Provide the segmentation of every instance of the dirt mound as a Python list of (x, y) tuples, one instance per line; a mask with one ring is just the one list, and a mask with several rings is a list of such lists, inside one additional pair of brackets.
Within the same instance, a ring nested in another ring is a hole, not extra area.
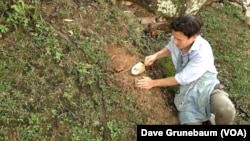
[(111, 81), (119, 88), (124, 90), (124, 92), (129, 91), (134, 91), (136, 94), (136, 100), (139, 106), (139, 111), (149, 113), (147, 118), (146, 124), (178, 124), (178, 120), (176, 114), (176, 112), (166, 105), (163, 95), (163, 94), (159, 88), (155, 88), (148, 90), (140, 89), (135, 86), (135, 84), (141, 77), (146, 76), (149, 70), (138, 76), (134, 76), (131, 74), (131, 70), (132, 66), (138, 62), (138, 56), (130, 54), (129, 51), (131, 47), (112, 45), (108, 45), (110, 46), (105, 47), (107, 52), (110, 57), (110, 67), (114, 72), (113, 76)]

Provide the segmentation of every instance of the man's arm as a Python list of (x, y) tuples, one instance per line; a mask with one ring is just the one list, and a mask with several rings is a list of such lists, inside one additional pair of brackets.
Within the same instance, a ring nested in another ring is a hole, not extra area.
[(153, 64), (155, 60), (168, 56), (169, 56), (170, 53), (167, 47), (162, 48), (160, 51), (159, 51), (155, 53), (152, 55), (146, 57), (144, 63), (146, 66), (149, 66)]
[(161, 50), (155, 53), (156, 55), (156, 59), (160, 59), (166, 57), (170, 55), (170, 53), (167, 47), (163, 47)]
[(176, 80), (174, 76), (170, 76), (172, 77), (169, 77), (161, 79), (156, 79), (152, 80), (152, 79), (148, 77), (144, 77), (144, 78), (138, 81), (137, 86), (137, 87), (146, 89), (150, 89), (154, 87), (167, 87), (172, 86), (179, 85), (179, 84)]

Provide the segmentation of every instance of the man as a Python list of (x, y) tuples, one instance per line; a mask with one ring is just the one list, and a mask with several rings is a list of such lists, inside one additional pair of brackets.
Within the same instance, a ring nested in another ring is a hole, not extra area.
[(235, 117), (235, 109), (234, 105), (229, 98), (227, 93), (215, 87), (220, 83), (217, 77), (218, 72), (215, 67), (213, 53), (210, 44), (200, 35), (202, 23), (198, 18), (192, 15), (183, 15), (173, 20), (171, 24), (172, 36), (170, 41), (167, 46), (154, 54), (146, 57), (144, 62), (145, 66), (149, 66), (153, 64), (155, 60), (160, 59), (164, 57), (171, 56), (174, 65), (176, 69), (176, 73), (175, 76), (159, 79), (152, 79), (148, 77), (145, 77), (137, 82), (137, 87), (146, 89), (150, 89), (154, 87), (167, 87), (176, 85), (180, 85), (179, 91), (175, 95), (174, 102), (178, 112), (178, 117), (181, 125), (201, 125), (205, 122), (208, 121), (212, 114), (212, 112), (215, 116), (215, 124), (232, 124)]

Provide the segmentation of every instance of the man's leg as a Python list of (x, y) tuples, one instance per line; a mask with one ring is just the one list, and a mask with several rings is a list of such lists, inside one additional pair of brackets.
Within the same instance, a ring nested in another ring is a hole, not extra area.
[(211, 114), (212, 112), (215, 116), (215, 124), (218, 125), (228, 125), (233, 124), (234, 118), (235, 118), (236, 110), (234, 105), (230, 99), (229, 98), (228, 94), (222, 90), (218, 89), (216, 89), (212, 91), (210, 102)]

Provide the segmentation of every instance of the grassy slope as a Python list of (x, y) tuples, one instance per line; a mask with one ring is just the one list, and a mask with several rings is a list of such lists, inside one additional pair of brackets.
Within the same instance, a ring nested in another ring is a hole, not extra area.
[[(9, 8), (2, 16), (5, 22), (1, 23), (9, 28), (9, 32), (3, 33), (3, 40), (1, 40), (0, 57), (0, 112), (0, 140), (40, 140), (44, 139), (67, 140), (97, 140), (135, 140), (136, 133), (135, 126), (138, 123), (143, 123), (143, 114), (130, 107), (136, 107), (133, 91), (125, 95), (120, 95), (121, 91), (116, 88), (112, 88), (106, 78), (111, 76), (108, 66), (109, 61), (104, 51), (105, 46), (111, 44), (123, 44), (126, 42), (139, 42), (140, 28), (117, 7), (100, 2), (88, 2), (83, 5), (74, 3), (66, 0), (57, 2), (53, 1), (41, 5), (37, 3), (30, 4), (16, 3), (15, 6), (20, 8), (24, 11), (13, 12), (5, 3), (0, 3), (2, 7)], [(29, 17), (34, 11), (38, 11), (37, 16)], [(66, 22), (62, 19), (74, 19), (74, 22)], [(32, 4), (35, 7), (29, 8)], [(8, 18), (8, 14), (13, 15)], [(129, 115), (124, 117), (120, 115)]]
[[(249, 124), (250, 122), (249, 115), (245, 114), (244, 112), (250, 112), (249, 107), (250, 106), (249, 102), (250, 94), (249, 95), (250, 87), (249, 88), (250, 80), (250, 73), (249, 65), (250, 67), (249, 49), (250, 39), (249, 41), (250, 31), (248, 25), (245, 23), (244, 14), (241, 10), (231, 5), (227, 5), (223, 7), (213, 8), (207, 8), (202, 10), (198, 15), (204, 21), (203, 36), (208, 39), (212, 46), (214, 50), (215, 58), (215, 62), (219, 72), (219, 78), (222, 84), (225, 85), (225, 89), (233, 100), (238, 110), (238, 116), (236, 122), (239, 124)], [(246, 120), (240, 120), (242, 117), (243, 119), (247, 116)], [(243, 108), (243, 112), (240, 109)]]
[[(28, 18), (20, 13), (14, 21), (10, 22), (4, 22), (11, 30), (7, 33), (3, 33), (5, 42), (1, 42), (3, 47), (0, 48), (0, 118), (0, 138), (3, 140), (33, 140), (50, 139), (73, 140), (122, 140), (126, 139), (131, 140), (135, 140), (135, 125), (138, 123), (143, 123), (143, 114), (130, 107), (128, 103), (136, 105), (132, 92), (127, 94), (126, 97), (120, 95), (120, 90), (109, 86), (105, 79), (109, 74), (107, 68), (108, 62), (103, 49), (108, 44), (123, 44), (126, 42), (132, 42), (139, 50), (142, 54), (148, 54), (161, 48), (166, 42), (166, 37), (163, 35), (153, 39), (137, 31), (139, 27), (118, 8), (114, 6), (111, 7), (103, 3), (86, 3), (94, 9), (90, 9), (86, 6), (76, 10), (75, 4), (67, 1), (58, 4), (54, 2), (49, 3), (40, 8), (39, 15), (42, 17), (33, 17), (36, 27), (32, 21), (28, 22), (28, 26), (24, 24)], [(250, 33), (243, 21), (240, 12), (229, 6), (224, 8), (214, 9), (207, 9), (198, 14), (205, 21), (204, 35), (211, 43), (214, 49), (216, 57), (216, 63), (220, 72), (220, 79), (235, 100), (242, 105), (247, 105), (250, 97), (248, 93), (250, 87), (249, 84), (249, 54), (248, 49)], [(47, 15), (48, 7), (54, 4), (60, 6), (54, 14), (54, 23)], [(79, 19), (79, 23), (66, 24), (61, 20), (69, 17), (75, 19)], [(118, 109), (122, 109), (117, 111), (129, 116), (123, 118), (113, 112)], [(108, 118), (102, 117), (105, 113), (110, 114)], [(10, 25), (17, 24), (17, 30)], [(73, 35), (68, 34), (69, 30), (73, 32)], [(28, 16), (31, 11), (27, 9), (26, 8)], [(1, 18), (7, 18), (3, 14)], [(21, 23), (16, 24), (15, 20)], [(4, 47), (3, 43), (8, 44)]]
[(250, 63), (249, 52), (249, 47), (250, 41), (249, 39), (250, 31), (248, 27), (244, 22), (244, 18), (243, 14), (240, 9), (227, 5), (228, 6), (217, 8), (210, 8), (204, 9), (198, 14), (202, 19), (204, 21), (203, 36), (208, 39), (214, 49), (216, 65), (219, 71), (219, 78), (225, 86), (231, 97), (236, 101), (247, 107), (248, 103), (246, 99), (250, 99), (249, 90), (250, 92), (249, 81), (250, 76), (249, 69)]

